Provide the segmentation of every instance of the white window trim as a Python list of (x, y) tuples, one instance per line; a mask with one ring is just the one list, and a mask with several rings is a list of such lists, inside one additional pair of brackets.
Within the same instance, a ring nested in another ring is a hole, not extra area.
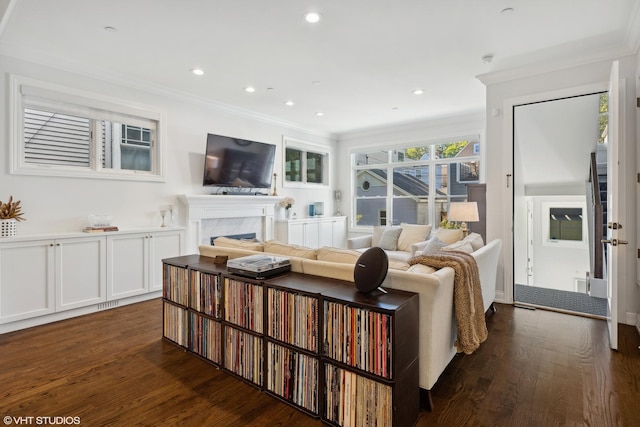
[[(332, 155), (333, 151), (331, 147), (297, 139), (285, 136), (283, 136), (282, 163), (282, 183), (283, 187), (294, 188), (329, 188), (331, 184), (332, 170)], [(324, 183), (306, 183), (306, 165), (302, 170), (303, 181), (299, 182), (294, 182), (286, 181), (286, 173), (285, 169), (286, 165), (286, 152), (287, 148), (297, 149), (305, 152), (309, 152), (326, 155), (325, 170), (325, 178)]]
[[(9, 137), (10, 174), (21, 175), (56, 176), (103, 179), (162, 182), (166, 182), (166, 160), (164, 143), (166, 134), (165, 127), (165, 113), (156, 111), (130, 102), (22, 76), (9, 75), (10, 89), (10, 126)], [(156, 137), (152, 162), (152, 171), (141, 171), (100, 168), (84, 168), (30, 164), (25, 163), (24, 143), (23, 113), (24, 109), (23, 94), (43, 99), (48, 103), (53, 104), (57, 101), (67, 104), (78, 105), (85, 107), (114, 112), (118, 115), (125, 115), (150, 120), (157, 122)]]
[[(588, 222), (586, 216), (587, 209), (586, 202), (559, 200), (558, 201), (550, 202), (545, 201), (541, 202), (541, 240), (543, 246), (580, 249), (587, 247), (588, 243)], [(582, 240), (569, 240), (551, 239), (549, 235), (550, 223), (550, 210), (553, 208), (581, 208), (584, 216), (582, 223)]]
[[(349, 151), (350, 163), (350, 204), (349, 209), (351, 220), (349, 226), (349, 230), (356, 233), (372, 231), (373, 227), (368, 225), (358, 225), (355, 220), (356, 216), (356, 197), (354, 188), (357, 170), (372, 169), (387, 169), (388, 174), (392, 173), (394, 167), (400, 167), (404, 165), (429, 165), (430, 182), (435, 182), (435, 168), (440, 164), (450, 164), (465, 161), (480, 161), (480, 180), (469, 183), (483, 183), (486, 165), (484, 143), (484, 131), (467, 133), (451, 134), (453, 136), (415, 142), (405, 142), (385, 145), (377, 144), (370, 146), (361, 145), (352, 147)], [(477, 141), (481, 155), (474, 155), (461, 158), (456, 157), (435, 159), (435, 146), (466, 139)], [(418, 146), (430, 146), (430, 155), (428, 160), (414, 160), (399, 162), (391, 162), (393, 150), (400, 150)], [(388, 151), (388, 163), (368, 165), (354, 165), (354, 155), (375, 150)], [(387, 212), (391, 211), (394, 197), (387, 197)], [(436, 195), (432, 192), (428, 198), (430, 205), (435, 206)], [(388, 194), (392, 194), (391, 182), (389, 184)], [(452, 200), (447, 196), (447, 204)]]

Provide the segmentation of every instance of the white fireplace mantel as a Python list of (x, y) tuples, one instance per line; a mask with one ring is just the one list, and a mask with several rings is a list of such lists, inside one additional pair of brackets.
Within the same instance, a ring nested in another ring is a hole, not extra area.
[[(180, 195), (179, 199), (184, 206), (186, 218), (186, 243), (187, 253), (197, 253), (198, 245), (202, 243), (202, 221), (212, 219), (261, 218), (262, 225), (260, 239), (265, 241), (273, 238), (275, 206), (283, 197), (276, 196), (254, 195)], [(238, 234), (244, 230), (237, 230)]]

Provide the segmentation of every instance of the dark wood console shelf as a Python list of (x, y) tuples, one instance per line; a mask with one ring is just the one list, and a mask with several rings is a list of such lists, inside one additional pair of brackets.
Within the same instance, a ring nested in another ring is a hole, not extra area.
[(213, 264), (213, 258), (196, 255), (188, 255), (163, 260), (163, 338), (242, 380), (328, 424), (335, 425), (366, 425), (375, 419), (381, 425), (408, 426), (416, 424), (419, 412), (418, 357), (418, 294), (390, 289), (388, 294), (376, 292), (369, 294), (360, 294), (351, 282), (291, 272), (265, 280), (253, 280), (228, 273), (225, 264)]

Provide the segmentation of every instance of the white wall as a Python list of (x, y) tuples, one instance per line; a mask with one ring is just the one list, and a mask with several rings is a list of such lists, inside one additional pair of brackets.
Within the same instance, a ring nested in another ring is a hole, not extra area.
[[(324, 201), (328, 213), (333, 211), (332, 189), (328, 188), (305, 189), (293, 188), (282, 189), (282, 135), (334, 148), (335, 144), (330, 135), (318, 134), (257, 117), (239, 114), (210, 103), (169, 93), (162, 93), (154, 88), (135, 88), (112, 81), (100, 80), (0, 55), (0, 98), (4, 100), (0, 108), (0, 124), (3, 152), (0, 168), (0, 201), (12, 196), (21, 201), (27, 221), (18, 224), (18, 235), (26, 235), (78, 231), (87, 224), (87, 216), (92, 213), (113, 214), (113, 223), (123, 228), (154, 226), (161, 224), (159, 210), (170, 204), (178, 205), (176, 198), (177, 194), (208, 194), (213, 190), (201, 187), (206, 136), (210, 132), (269, 143), (277, 145), (275, 171), (278, 175), (278, 194), (293, 196), (297, 202), (293, 209), (301, 216), (306, 216), (306, 206), (311, 202)], [(166, 113), (166, 146), (167, 180), (163, 183), (133, 182), (114, 180), (26, 176), (9, 174), (9, 127), (8, 74), (21, 75), (147, 106)], [(334, 168), (332, 182), (336, 181)]]
[[(486, 137), (487, 141), (487, 239), (502, 238), (504, 243), (497, 288), (497, 297), (507, 302), (512, 302), (513, 250), (511, 230), (512, 224), (512, 188), (507, 186), (507, 176), (514, 173), (512, 166), (512, 109), (513, 105), (587, 93), (607, 88), (612, 61), (601, 61), (593, 63), (531, 75), (520, 69), (520, 74), (479, 76), (487, 86), (486, 109), (497, 114), (487, 115)], [(623, 238), (629, 241), (628, 249), (620, 264), (624, 279), (619, 282), (619, 320), (625, 323), (633, 323), (639, 310), (638, 287), (632, 285), (636, 278), (637, 219), (636, 214), (636, 155), (635, 102), (636, 56), (620, 58), (621, 77), (625, 82), (625, 99), (624, 104), (625, 130), (621, 136), (623, 141), (620, 157), (625, 163), (620, 165), (624, 175), (623, 192), (626, 196), (619, 220), (626, 228)]]
[[(339, 163), (338, 188), (342, 191), (343, 199), (341, 204), (343, 213), (349, 215), (349, 219), (353, 218), (353, 213), (347, 210), (351, 208), (349, 201), (354, 196), (354, 192), (351, 173), (351, 154), (354, 150), (363, 148), (372, 149), (394, 146), (405, 146), (413, 145), (417, 146), (439, 142), (449, 142), (454, 139), (467, 136), (479, 135), (481, 146), (481, 162), (485, 161), (484, 137), (485, 117), (484, 112), (474, 112), (452, 117), (443, 117), (400, 125), (341, 134), (338, 139), (338, 155)], [(350, 237), (365, 233), (370, 233), (370, 229), (365, 230), (355, 228), (349, 223), (349, 230)], [(479, 178), (483, 182), (483, 175)]]

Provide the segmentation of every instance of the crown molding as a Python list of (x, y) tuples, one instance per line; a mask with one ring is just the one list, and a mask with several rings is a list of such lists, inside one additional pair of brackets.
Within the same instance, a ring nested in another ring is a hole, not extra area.
[(628, 46), (623, 46), (603, 52), (599, 52), (578, 57), (565, 57), (561, 59), (517, 67), (481, 74), (476, 76), (486, 86), (547, 73), (561, 71), (586, 65), (606, 61), (612, 61), (624, 57), (634, 55), (633, 51)]
[(305, 127), (297, 123), (283, 120), (226, 104), (218, 101), (177, 90), (160, 85), (126, 74), (112, 71), (90, 65), (53, 56), (43, 52), (22, 48), (2, 42), (0, 42), (0, 54), (8, 57), (46, 67), (115, 85), (122, 86), (151, 94), (158, 95), (183, 102), (216, 110), (220, 112), (234, 115), (260, 122), (301, 132), (308, 135), (336, 140), (335, 134)]

